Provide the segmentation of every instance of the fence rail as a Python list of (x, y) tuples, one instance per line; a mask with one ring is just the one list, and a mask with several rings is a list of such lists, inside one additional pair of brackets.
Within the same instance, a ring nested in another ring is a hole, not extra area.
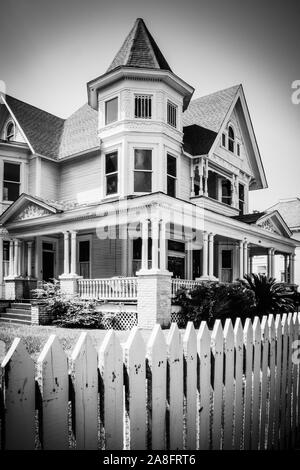
[(176, 294), (179, 290), (184, 289), (192, 289), (198, 286), (200, 283), (199, 281), (191, 280), (189, 280), (173, 278), (172, 281), (172, 297), (175, 297)]
[(89, 299), (122, 301), (131, 300), (137, 300), (137, 277), (127, 277), (125, 278), (94, 279), (82, 279), (78, 281), (78, 290), (79, 294), (82, 298)]
[(246, 321), (243, 328), (240, 318), (234, 324), (228, 318), (223, 328), (220, 320), (216, 321), (212, 333), (204, 321), (197, 332), (190, 322), (182, 336), (175, 323), (169, 331), (163, 332), (159, 325), (155, 326), (146, 345), (140, 331), (136, 327), (132, 330), (126, 343), (121, 346), (117, 334), (112, 330), (107, 333), (97, 352), (88, 334), (82, 332), (70, 357), (67, 357), (55, 335), (50, 336), (35, 364), (26, 349), (21, 339), (16, 338), (1, 365), (1, 442), (4, 449), (125, 449), (272, 449), (295, 447), (300, 421), (300, 404), (299, 357), (295, 348), (299, 347), (299, 315), (290, 315), (272, 316)]

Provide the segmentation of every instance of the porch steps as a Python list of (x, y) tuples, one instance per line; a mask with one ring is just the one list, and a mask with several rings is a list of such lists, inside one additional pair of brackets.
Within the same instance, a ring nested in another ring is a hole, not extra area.
[(31, 303), (25, 303), (15, 302), (17, 303), (12, 303), (10, 308), (6, 308), (4, 312), (0, 312), (0, 322), (16, 324), (24, 324), (31, 325)]

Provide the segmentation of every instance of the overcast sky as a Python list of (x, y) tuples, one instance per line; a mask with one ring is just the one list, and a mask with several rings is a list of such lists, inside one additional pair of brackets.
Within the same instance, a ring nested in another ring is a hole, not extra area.
[(291, 104), (292, 82), (300, 79), (300, 0), (287, 0), (280, 2), (273, 0), (111, 0), (107, 1), (97, 0), (0, 0), (0, 79), (6, 83), (8, 94), (65, 118), (86, 102), (86, 82), (105, 72), (137, 17), (143, 18), (174, 72), (195, 87), (194, 98), (239, 83), (243, 84), (267, 176), (269, 189), (252, 192), (250, 198), (250, 209), (262, 210), (276, 202), (279, 198), (300, 197), (300, 105)]

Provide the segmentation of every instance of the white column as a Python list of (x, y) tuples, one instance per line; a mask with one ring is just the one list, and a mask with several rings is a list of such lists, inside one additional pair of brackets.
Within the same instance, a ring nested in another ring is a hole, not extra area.
[(141, 269), (144, 270), (148, 270), (148, 248), (149, 228), (149, 220), (147, 219), (142, 222), (142, 252), (141, 257), (142, 255), (141, 265)]
[(244, 271), (243, 254), (243, 242), (241, 239), (239, 242), (239, 275), (240, 279), (242, 279), (244, 275)]
[(203, 195), (203, 160), (201, 160), (199, 167), (199, 173), (200, 177), (199, 186), (199, 196)]
[(64, 274), (69, 274), (70, 272), (69, 253), (69, 232), (64, 232)]
[(9, 249), (9, 275), (11, 278), (14, 274), (14, 241), (12, 240), (10, 240)]
[(159, 231), (159, 222), (158, 218), (155, 218), (151, 220), (151, 225), (152, 245), (152, 269), (157, 271), (158, 267), (158, 251)]
[(268, 267), (267, 271), (268, 273), (268, 277), (272, 277), (272, 248), (269, 248), (268, 251)]
[(32, 246), (33, 242), (32, 241), (28, 241), (30, 242), (27, 242), (27, 276), (30, 277), (32, 276)]
[(205, 160), (204, 178), (204, 196), (207, 197), (208, 197), (208, 160)]
[(212, 233), (210, 233), (208, 237), (209, 253), (209, 277), (212, 278), (214, 277), (214, 234)]
[(208, 236), (207, 232), (203, 232), (203, 240), (202, 259), (202, 276), (200, 277), (204, 277), (207, 278), (208, 276)]
[(295, 254), (291, 254), (290, 263), (290, 283), (293, 284), (294, 284), (295, 280), (295, 259), (296, 255)]
[(248, 274), (248, 243), (245, 239), (243, 246), (243, 253), (244, 251), (243, 261), (244, 275)]
[(167, 268), (166, 249), (166, 241), (167, 243), (166, 236), (166, 224), (164, 220), (161, 220), (160, 227), (160, 269), (162, 270), (166, 270)]
[(19, 274), (18, 270), (19, 266), (19, 240), (15, 239), (14, 242), (14, 262), (13, 273), (16, 278)]
[(71, 272), (72, 274), (76, 274), (76, 250), (77, 252), (76, 237), (77, 233), (76, 231), (72, 231), (71, 234)]
[(194, 185), (194, 166), (195, 165), (191, 164), (191, 197), (194, 197), (195, 196)]
[(288, 264), (288, 255), (286, 254), (282, 255), (284, 256), (284, 277), (285, 283), (288, 283), (289, 281)]
[(275, 278), (275, 251), (276, 250), (272, 249), (271, 254), (271, 277)]

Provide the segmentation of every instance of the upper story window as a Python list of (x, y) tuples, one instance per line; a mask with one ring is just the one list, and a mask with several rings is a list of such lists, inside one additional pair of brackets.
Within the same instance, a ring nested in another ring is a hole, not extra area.
[(222, 146), (225, 147), (226, 147), (226, 134), (224, 133), (222, 133)]
[(118, 97), (117, 97), (105, 102), (105, 124), (107, 125), (114, 122), (118, 120)]
[(240, 143), (237, 143), (237, 155), (240, 156)]
[(167, 194), (172, 197), (176, 197), (176, 190), (177, 170), (177, 162), (176, 158), (171, 155), (167, 154)]
[(152, 192), (152, 150), (144, 149), (135, 149), (134, 156), (134, 192)]
[(228, 150), (234, 153), (235, 139), (235, 135), (234, 130), (232, 126), (229, 126), (228, 131)]
[(11, 120), (7, 125), (5, 131), (5, 140), (10, 141), (16, 140), (15, 139), (15, 126), (13, 122)]
[(167, 123), (172, 126), (176, 128), (177, 126), (177, 106), (171, 102), (169, 101), (168, 100), (167, 109)]
[(135, 95), (135, 118), (147, 119), (151, 119), (152, 117), (152, 96), (150, 95)]
[(239, 183), (238, 188), (239, 206), (239, 211), (241, 215), (243, 215), (245, 211), (245, 187), (243, 184)]
[(221, 201), (226, 204), (231, 205), (232, 201), (232, 188), (231, 183), (230, 181), (226, 179), (222, 179), (221, 184), (221, 192), (222, 190), (221, 197)]
[(106, 187), (106, 195), (110, 195), (117, 194), (118, 192), (118, 152), (112, 152), (114, 153), (106, 154), (105, 157), (105, 167)]
[(20, 193), (20, 164), (16, 164), (7, 162), (4, 162), (3, 181), (3, 201), (15, 201), (19, 197)]

